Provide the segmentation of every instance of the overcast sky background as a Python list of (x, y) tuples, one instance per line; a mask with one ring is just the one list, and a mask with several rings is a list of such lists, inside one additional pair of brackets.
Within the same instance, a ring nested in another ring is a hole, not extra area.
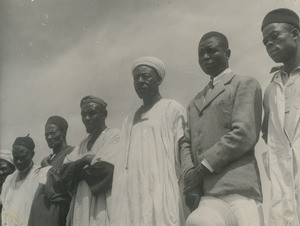
[[(275, 8), (286, 7), (300, 13), (300, 0), (148, 0), (0, 0), (0, 93), (1, 97), (0, 114), (0, 149), (10, 149), (16, 136), (26, 136), (29, 132), (36, 144), (35, 162), (39, 162), (46, 155), (50, 153), (44, 138), (44, 126), (48, 116), (57, 115), (65, 117), (69, 123), (68, 140), (69, 144), (76, 145), (86, 136), (85, 129), (81, 121), (79, 103), (82, 97), (90, 94), (101, 97), (107, 101), (109, 115), (107, 121), (108, 126), (120, 128), (125, 117), (141, 103), (134, 91), (130, 70), (132, 61), (139, 57), (148, 55), (158, 57), (165, 63), (167, 75), (161, 87), (161, 92), (164, 97), (175, 99), (186, 107), (188, 103), (208, 82), (208, 76), (201, 71), (197, 61), (197, 48), (199, 40), (204, 33), (214, 30), (224, 33), (228, 38), (231, 50), (230, 66), (235, 72), (256, 77), (264, 90), (270, 79), (269, 70), (274, 64), (269, 58), (262, 43), (262, 37), (260, 29), (262, 19), (266, 13)], [(260, 155), (267, 149), (260, 139), (257, 149), (257, 156), (261, 167)], [(261, 171), (265, 191), (269, 187), (263, 170)]]

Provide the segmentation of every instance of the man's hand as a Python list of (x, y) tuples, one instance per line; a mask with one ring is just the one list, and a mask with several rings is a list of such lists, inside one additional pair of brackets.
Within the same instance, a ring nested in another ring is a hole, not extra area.
[(45, 167), (50, 165), (49, 162), (52, 156), (51, 155), (46, 157), (41, 161), (41, 167)]
[(203, 179), (208, 173), (209, 175), (209, 170), (201, 164), (199, 164), (199, 165), (189, 171), (188, 172), (185, 176), (184, 179), (184, 191), (185, 193), (195, 189), (201, 189)]
[(190, 191), (198, 187), (200, 184), (202, 180), (200, 176), (194, 167), (193, 169), (189, 170), (187, 174), (185, 175), (184, 180), (184, 191), (185, 193)]
[(95, 156), (95, 154), (88, 154), (84, 156), (81, 158), (81, 162), (82, 160), (84, 167), (86, 165), (90, 165), (91, 162)]
[(190, 211), (191, 212), (192, 212), (196, 209), (197, 209), (198, 206), (201, 198), (201, 196), (200, 192), (196, 191), (191, 191), (185, 194), (185, 202), (188, 207)]

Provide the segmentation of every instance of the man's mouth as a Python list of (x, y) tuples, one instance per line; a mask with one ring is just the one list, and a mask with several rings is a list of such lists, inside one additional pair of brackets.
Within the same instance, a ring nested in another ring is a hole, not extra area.
[(272, 48), (268, 50), (268, 53), (272, 55), (273, 54), (277, 52), (279, 50), (276, 48)]
[(53, 140), (49, 140), (47, 141), (49, 145), (51, 145), (55, 142)]

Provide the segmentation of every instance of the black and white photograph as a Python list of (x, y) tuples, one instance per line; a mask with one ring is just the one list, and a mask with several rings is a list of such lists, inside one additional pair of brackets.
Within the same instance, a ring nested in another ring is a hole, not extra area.
[(232, 226), (300, 226), (300, 0), (7, 0), (0, 0), (0, 212), (0, 226)]

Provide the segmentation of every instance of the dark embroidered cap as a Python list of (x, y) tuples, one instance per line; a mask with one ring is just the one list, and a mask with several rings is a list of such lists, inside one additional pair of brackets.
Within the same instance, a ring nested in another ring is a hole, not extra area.
[(26, 147), (31, 151), (33, 151), (35, 147), (35, 144), (32, 138), (28, 136), (30, 135), (28, 134), (27, 136), (23, 137), (17, 137), (13, 144), (13, 148), (16, 145), (21, 145)]
[(299, 29), (299, 18), (297, 14), (293, 11), (289, 9), (283, 8), (278, 8), (280, 9), (276, 9), (268, 13), (264, 18), (262, 23), (261, 30), (262, 30), (268, 25), (272, 23), (285, 23), (290, 24), (294, 26), (298, 29)]
[(61, 129), (64, 134), (66, 134), (67, 133), (68, 125), (67, 121), (63, 118), (59, 116), (53, 116), (49, 117), (47, 121), (45, 126), (50, 125), (48, 124), (53, 124), (57, 126)]

